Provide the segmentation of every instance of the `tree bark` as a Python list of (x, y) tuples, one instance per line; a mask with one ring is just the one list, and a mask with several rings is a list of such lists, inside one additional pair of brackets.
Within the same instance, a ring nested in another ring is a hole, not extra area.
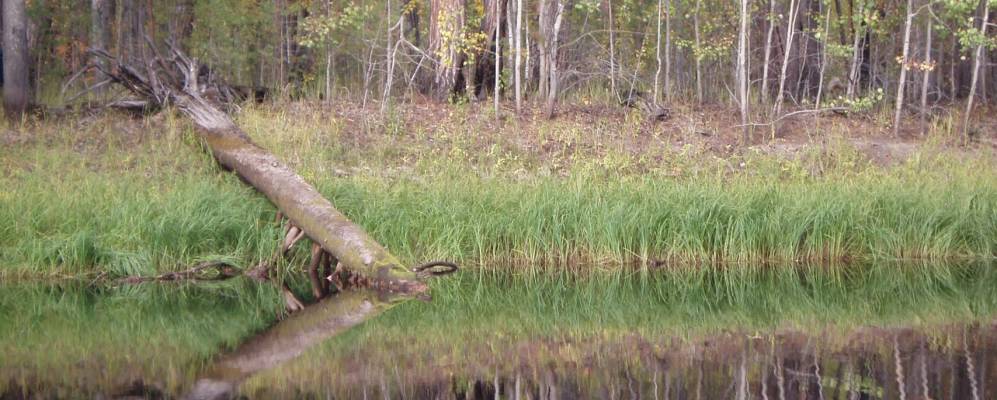
[(3, 85), (4, 108), (7, 118), (11, 120), (19, 120), (31, 102), (31, 97), (29, 77), (29, 53), (27, 32), (28, 24), (24, 0), (4, 0), (2, 6), (3, 30)]
[[(107, 51), (112, 41), (112, 29), (115, 5), (113, 0), (91, 0), (91, 16), (90, 39), (90, 47), (95, 48), (101, 48)], [(95, 77), (100, 81), (107, 79), (100, 71), (99, 67)], [(99, 64), (105, 61), (99, 57), (93, 57), (93, 62)], [(97, 91), (104, 91), (101, 87)]]
[(121, 55), (126, 63), (133, 65), (141, 65), (148, 56), (146, 53), (146, 37), (145, 26), (147, 19), (147, 15), (146, 4), (141, 1), (122, 1), (118, 3), (122, 8), (121, 12), (122, 16), (122, 44)]
[(450, 96), (458, 93), (462, 89), (460, 79), (465, 57), (460, 45), (464, 33), (465, 17), (464, 4), (462, 0), (431, 0), (431, 7), (429, 41), (429, 53), (437, 57), (437, 64), (434, 82), (434, 93), (438, 100), (445, 100)]
[(824, 81), (828, 60), (827, 43), (829, 42), (831, 14), (829, 6), (825, 13), (825, 25), (822, 38), (823, 42), (821, 53), (821, 59), (818, 80), (818, 85), (815, 104), (815, 109), (819, 110), (821, 106), (824, 85)]
[(909, 62), (909, 53), (912, 22), (914, 15), (913, 4), (913, 0), (907, 0), (906, 5), (906, 13), (902, 54), (900, 64), (900, 72), (897, 91), (894, 114), (893, 136), (897, 136), (899, 131), (900, 119), (904, 101), (904, 97), (906, 85), (906, 78)]
[(184, 51), (189, 51), (188, 42), (193, 31), (194, 19), (194, 0), (177, 0), (173, 11), (173, 15), (168, 24), (170, 38)]
[(615, 29), (612, 0), (607, 0), (608, 21), (609, 39), (610, 61), (610, 77), (611, 89), (613, 96), (619, 99), (619, 95), (617, 91), (616, 82), (616, 71), (615, 48)]
[(665, 0), (665, 67), (664, 92), (666, 101), (671, 101), (671, 82), (672, 80), (671, 73), (671, 17), (672, 9), (671, 4), (672, 0)]
[(768, 86), (769, 80), (769, 73), (770, 65), (773, 33), (776, 25), (775, 14), (775, 0), (770, 0), (768, 16), (768, 30), (766, 38), (764, 53), (764, 59), (761, 88), (761, 98), (763, 104), (767, 104), (769, 88)]
[(701, 53), (700, 30), (699, 15), (701, 4), (701, 0), (696, 0), (695, 10), (693, 15), (694, 31), (694, 46), (695, 44), (693, 55), (695, 59), (696, 91), (696, 95), (697, 103), (703, 103), (703, 92), (701, 68)]
[[(861, 39), (864, 35), (865, 24), (860, 22), (853, 32), (854, 36), (853, 41), (853, 52), (850, 67), (848, 84), (846, 94), (849, 99), (855, 99), (856, 91), (859, 85), (859, 73), (860, 61), (862, 57), (862, 52), (860, 47)], [(865, 12), (864, 9), (863, 2), (858, 2), (860, 7), (859, 10), (860, 17), (864, 17)]]
[[(964, 116), (962, 131), (964, 137), (969, 140), (969, 131), (968, 127), (971, 113), (976, 92), (981, 62), (983, 58), (984, 44), (977, 44), (974, 55), (974, 62), (969, 93), (967, 99), (967, 104)], [(981, 36), (985, 38), (988, 24), (989, 26), (989, 0), (983, 0), (984, 6), (983, 17), (981, 21)]]
[[(794, 41), (796, 15), (798, 10), (795, 0), (790, 0), (789, 14), (788, 18), (786, 44), (783, 50), (783, 61), (781, 67), (778, 90), (774, 106), (772, 119), (776, 119), (780, 117), (782, 103), (784, 98), (785, 84), (788, 66), (790, 61), (791, 51)], [(775, 125), (772, 126), (773, 136), (776, 129)]]
[(516, 110), (517, 114), (521, 114), (522, 92), (522, 78), (521, 74), (522, 68), (522, 24), (523, 0), (516, 0), (516, 15), (515, 38), (515, 53), (514, 76), (515, 96)]
[(749, 9), (748, 0), (740, 0), (740, 12), (738, 50), (737, 55), (736, 78), (741, 118), (742, 130), (742, 138), (744, 145), (748, 145), (750, 138), (750, 127), (748, 124), (748, 114), (749, 110), (748, 97), (747, 56), (749, 52), (748, 45), (748, 17)]
[(657, 28), (656, 33), (655, 56), (656, 60), (656, 67), (653, 85), (653, 103), (656, 107), (659, 103), (659, 94), (660, 92), (659, 87), (662, 68), (661, 43), (662, 13), (662, 0), (657, 0), (657, 15), (656, 24)]
[(552, 118), (554, 114), (556, 98), (558, 93), (558, 86), (559, 82), (557, 62), (559, 42), (559, 34), (562, 24), (565, 5), (563, 0), (557, 0), (554, 20), (548, 50), (549, 86), (547, 94), (546, 109), (546, 114), (547, 118)]
[[(931, 72), (934, 67), (932, 65), (932, 38), (934, 21), (929, 17), (926, 23), (927, 26), (925, 36), (924, 61), (925, 65), (922, 69), (922, 78), (920, 100), (920, 113), (919, 111), (921, 130), (921, 136), (925, 135), (927, 130), (926, 117), (928, 109), (927, 104), (928, 92)], [(929, 16), (933, 13), (929, 4)]]
[(501, 1), (496, 0), (492, 0), (495, 8), (494, 39), (494, 79), (493, 98), (495, 118), (497, 123), (500, 116), (500, 87), (501, 65), (501, 44), (502, 38), (501, 34), (502, 18), (503, 16), (502, 11), (504, 7)]

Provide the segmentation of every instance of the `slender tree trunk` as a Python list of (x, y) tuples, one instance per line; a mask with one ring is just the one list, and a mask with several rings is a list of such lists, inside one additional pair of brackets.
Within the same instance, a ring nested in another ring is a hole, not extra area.
[(554, 116), (556, 97), (558, 92), (558, 77), (557, 62), (559, 42), (559, 32), (562, 24), (565, 5), (563, 0), (557, 0), (554, 21), (552, 29), (551, 38), (548, 48), (549, 54), (548, 64), (550, 69), (549, 76), (549, 83), (548, 96), (546, 102), (546, 113), (548, 119)]
[[(853, 46), (853, 52), (850, 66), (848, 86), (847, 87), (846, 94), (849, 99), (854, 99), (856, 95), (856, 90), (859, 84), (859, 74), (860, 60), (862, 56), (861, 46), (861, 40), (864, 35), (865, 24), (860, 22), (854, 31)], [(865, 12), (864, 9), (863, 2), (859, 0), (859, 14), (863, 17)]]
[(906, 11), (906, 16), (904, 28), (904, 36), (898, 83), (894, 115), (893, 135), (897, 136), (899, 132), (900, 119), (904, 101), (904, 93), (906, 86), (906, 78), (908, 67), (910, 61), (909, 56), (910, 39), (912, 22), (914, 15), (913, 4), (913, 0), (907, 0)]
[[(326, 104), (331, 103), (332, 99), (332, 86), (333, 64), (333, 49), (331, 43), (326, 39), (325, 52), (326, 57), (325, 62), (325, 88), (324, 93)], [(324, 4), (324, 14), (325, 18), (331, 18), (332, 0), (326, 0)], [(400, 36), (404, 37), (404, 29), (401, 29), (401, 33)]]
[(3, 86), (4, 108), (7, 118), (13, 121), (19, 120), (27, 109), (31, 101), (29, 73), (28, 23), (24, 0), (3, 0), (2, 4), (3, 36)]
[[(788, 66), (790, 61), (791, 50), (793, 46), (794, 40), (797, 9), (795, 0), (790, 0), (789, 15), (787, 24), (786, 43), (783, 52), (783, 61), (781, 67), (778, 90), (773, 110), (773, 119), (780, 117), (782, 103), (784, 98), (785, 84)], [(773, 136), (775, 132), (776, 128), (773, 124)]]
[[(514, 19), (516, 2), (513, 0), (507, 0), (505, 3), (505, 12), (506, 16), (505, 20), (506, 26), (507, 49), (506, 54), (506, 68), (509, 69), (514, 67), (516, 58), (515, 47), (516, 49), (514, 30), (515, 30)], [(508, 76), (509, 82), (507, 82), (508, 87), (506, 93), (512, 93), (513, 95), (511, 99), (514, 98), (514, 72), (511, 70)]]
[(672, 12), (671, 4), (672, 0), (665, 0), (665, 72), (664, 85), (665, 99), (669, 101), (671, 100), (671, 83), (672, 79), (671, 74), (671, 19), (670, 17)]
[[(493, 95), (494, 109), (496, 122), (499, 122), (500, 112), (500, 87), (501, 65), (501, 42), (502, 38), (500, 33), (500, 29), (502, 24), (502, 5), (500, 0), (492, 0), (494, 3), (496, 20), (495, 20), (494, 43), (495, 54), (494, 55), (494, 84)], [(496, 385), (496, 396), (499, 388)]]
[[(983, 57), (984, 46), (982, 42), (976, 47), (974, 55), (974, 63), (971, 80), (970, 89), (967, 100), (966, 111), (965, 109), (962, 132), (964, 137), (969, 140), (969, 123), (976, 91), (980, 68)], [(984, 4), (984, 8), (980, 31), (982, 37), (986, 37), (987, 26), (989, 25), (989, 0), (982, 0)]]
[[(922, 77), (920, 103), (920, 114), (921, 136), (925, 135), (927, 130), (926, 117), (928, 113), (927, 99), (931, 72), (933, 68), (932, 63), (932, 38), (934, 21), (929, 17), (926, 23), (924, 58), (925, 68), (922, 68)], [(929, 16), (932, 14), (930, 4), (929, 6)]]
[(274, 8), (273, 22), (277, 37), (277, 42), (274, 46), (274, 59), (273, 76), (274, 84), (278, 91), (282, 91), (287, 82), (287, 66), (285, 62), (285, 53), (287, 37), (287, 33), (285, 17), (285, 0), (273, 0)]
[(775, 0), (770, 0), (769, 4), (768, 23), (768, 28), (764, 52), (764, 61), (761, 88), (761, 97), (763, 105), (768, 103), (769, 86), (769, 72), (771, 60), (772, 41), (774, 30), (776, 25), (775, 14)]
[(742, 129), (742, 139), (745, 146), (747, 146), (750, 140), (750, 128), (748, 124), (748, 114), (749, 110), (748, 97), (747, 56), (750, 50), (748, 48), (748, 17), (749, 9), (748, 0), (740, 0), (740, 20), (739, 27), (736, 78), (738, 95), (740, 104), (740, 108)]
[(607, 0), (608, 20), (609, 38), (610, 60), (610, 76), (611, 90), (614, 96), (619, 100), (619, 95), (617, 91), (616, 80), (616, 71), (615, 48), (615, 29), (612, 0)]
[[(91, 14), (90, 47), (104, 49), (110, 51), (109, 47), (112, 43), (112, 29), (115, 5), (113, 0), (91, 0)], [(92, 57), (92, 62), (101, 66), (105, 65), (105, 60), (99, 57)], [(97, 81), (102, 81), (108, 78), (98, 69), (96, 75)], [(99, 93), (103, 93), (103, 88), (97, 89)]]
[(657, 5), (657, 23), (655, 52), (656, 62), (656, 69), (654, 77), (653, 92), (653, 103), (656, 107), (659, 103), (659, 91), (660, 77), (662, 69), (661, 42), (662, 14), (662, 0), (658, 0)]
[(821, 57), (821, 64), (820, 66), (818, 88), (815, 103), (815, 108), (820, 109), (822, 99), (825, 73), (828, 62), (828, 57), (827, 46), (829, 42), (830, 24), (830, 17), (831, 11), (829, 6), (825, 18), (825, 27), (822, 38), (823, 42)]
[(387, 20), (389, 21), (385, 45), (387, 70), (382, 98), (381, 109), (382, 114), (387, 111), (391, 100), (391, 91), (393, 84), (394, 73), (396, 62), (396, 58), (397, 48), (404, 36), (405, 29), (404, 28), (405, 15), (403, 14), (398, 17), (399, 38), (392, 47), (392, 39), (390, 22), (391, 18), (391, 11), (392, 2), (389, 0), (387, 2)]
[(697, 0), (693, 16), (694, 28), (694, 53), (695, 63), (696, 85), (696, 96), (697, 102), (701, 104), (703, 101), (703, 92), (701, 68), (701, 53), (700, 30), (699, 15), (701, 4), (701, 0)]
[(951, 50), (949, 60), (949, 95), (950, 99), (953, 103), (956, 101), (959, 90), (959, 85), (956, 76), (956, 69), (958, 62), (959, 47), (958, 40), (954, 35), (950, 35)]
[(515, 97), (516, 109), (517, 115), (521, 115), (522, 109), (522, 79), (521, 75), (522, 67), (522, 24), (523, 0), (516, 0), (516, 17), (515, 40), (515, 56), (514, 75)]
[(532, 64), (533, 57), (530, 57), (535, 53), (531, 50), (534, 46), (530, 39), (530, 33), (529, 22), (523, 26), (524, 30), (524, 48), (527, 50), (524, 56), (524, 83), (523, 81), (524, 89), (526, 90), (532, 77), (532, 73), (533, 69)]
[(552, 35), (553, 17), (551, 7), (552, 0), (537, 0), (537, 6), (538, 38), (537, 42), (538, 54), (538, 75), (537, 96), (541, 101), (545, 101), (549, 88), (549, 74), (550, 70), (549, 55), (551, 45)]

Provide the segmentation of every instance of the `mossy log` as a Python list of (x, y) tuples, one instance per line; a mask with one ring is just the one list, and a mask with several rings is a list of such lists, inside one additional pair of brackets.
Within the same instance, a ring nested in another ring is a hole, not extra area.
[(212, 104), (201, 95), (210, 87), (210, 82), (198, 83), (198, 64), (174, 48), (172, 57), (168, 59), (159, 56), (147, 61), (144, 72), (123, 63), (103, 50), (93, 49), (91, 53), (108, 60), (102, 68), (102, 72), (140, 97), (159, 107), (173, 105), (192, 119), (197, 128), (197, 133), (206, 143), (220, 165), (235, 172), (246, 182), (261, 192), (296, 226), (303, 230), (306, 236), (319, 245), (347, 268), (365, 277), (374, 289), (421, 296), (428, 291), (428, 287), (413, 270), (407, 268), (396, 258), (338, 210), (312, 186), (287, 165), (252, 141), (217, 104)]

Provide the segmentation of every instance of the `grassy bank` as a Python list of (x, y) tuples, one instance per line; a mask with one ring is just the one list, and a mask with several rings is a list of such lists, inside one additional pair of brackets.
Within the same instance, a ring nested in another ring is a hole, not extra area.
[[(247, 108), (239, 120), (254, 138), (294, 166), (350, 217), (407, 262), (444, 258), (476, 265), (499, 265), (529, 269), (580, 262), (608, 267), (653, 259), (668, 265), (709, 262), (743, 264), (873, 260), (988, 260), (997, 254), (997, 172), (993, 154), (922, 142), (901, 162), (884, 165), (873, 162), (848, 141), (827, 137), (819, 146), (804, 148), (790, 156), (752, 149), (723, 156), (698, 146), (627, 149), (625, 137), (583, 136), (582, 132), (535, 131), (558, 143), (579, 138), (572, 152), (553, 153), (516, 146), (498, 133), (484, 139), (467, 127), (410, 132), (320, 113), (304, 118), (287, 110)], [(217, 169), (183, 121), (167, 114), (137, 122), (106, 117), (19, 126), (5, 137), (0, 172), (0, 276), (74, 275), (106, 270), (113, 275), (147, 274), (182, 268), (199, 260), (224, 259), (245, 267), (271, 255), (281, 231), (272, 221), (273, 207), (233, 176)], [(470, 117), (450, 116), (455, 124)]]

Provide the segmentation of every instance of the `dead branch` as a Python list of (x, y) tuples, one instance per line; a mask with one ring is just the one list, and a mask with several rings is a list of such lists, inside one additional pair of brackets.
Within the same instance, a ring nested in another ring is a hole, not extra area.
[(181, 271), (164, 273), (156, 276), (131, 276), (118, 279), (115, 282), (119, 284), (137, 284), (147, 282), (190, 281), (217, 281), (226, 280), (241, 275), (238, 269), (226, 262), (222, 261), (201, 262), (188, 269)]

